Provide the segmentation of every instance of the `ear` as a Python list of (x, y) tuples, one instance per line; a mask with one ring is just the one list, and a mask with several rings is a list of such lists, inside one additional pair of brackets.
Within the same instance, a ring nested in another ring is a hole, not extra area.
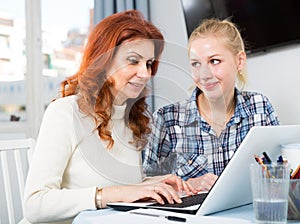
[(246, 53), (244, 51), (240, 51), (237, 55), (237, 67), (239, 71), (242, 70), (243, 70), (244, 66), (245, 68), (246, 62)]

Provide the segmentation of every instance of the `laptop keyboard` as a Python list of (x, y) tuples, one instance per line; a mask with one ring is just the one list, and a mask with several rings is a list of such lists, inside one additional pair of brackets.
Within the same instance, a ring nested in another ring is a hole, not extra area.
[(181, 198), (182, 202), (183, 203), (178, 203), (172, 204), (168, 203), (165, 199), (165, 204), (155, 203), (154, 203), (147, 206), (155, 206), (164, 207), (169, 208), (167, 207), (183, 208), (195, 205), (201, 204), (204, 200), (206, 197), (208, 193), (201, 193), (199, 194), (192, 195), (190, 196), (186, 196)]

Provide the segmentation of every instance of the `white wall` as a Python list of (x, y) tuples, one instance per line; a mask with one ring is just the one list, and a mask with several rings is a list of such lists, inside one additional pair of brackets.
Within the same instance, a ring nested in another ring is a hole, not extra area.
[(188, 61), (186, 46), (187, 44), (187, 36), (185, 22), (180, 0), (150, 0), (150, 19), (162, 32), (166, 40), (166, 45), (160, 65), (158, 73), (154, 79), (155, 105), (155, 110), (163, 105), (187, 98), (191, 95), (189, 90), (193, 84), (193, 81), (190, 75)]
[(271, 50), (260, 55), (248, 56), (248, 85), (247, 89), (254, 90), (264, 93), (271, 101), (279, 117), (281, 124), (300, 124), (300, 82), (300, 44), (295, 44)]
[[(265, 52), (248, 56), (247, 69), (248, 67), (248, 84), (245, 89), (261, 92), (267, 96), (271, 101), (279, 117), (281, 124), (300, 124), (300, 90), (299, 86), (300, 80), (300, 44), (296, 44), (278, 48)], [(153, 23), (161, 29), (165, 37), (167, 44), (157, 76), (154, 78), (155, 104), (155, 109), (167, 104), (189, 97), (191, 88), (193, 83), (189, 73), (189, 68), (186, 50), (187, 36), (185, 22), (180, 0), (150, 0), (150, 18)]]

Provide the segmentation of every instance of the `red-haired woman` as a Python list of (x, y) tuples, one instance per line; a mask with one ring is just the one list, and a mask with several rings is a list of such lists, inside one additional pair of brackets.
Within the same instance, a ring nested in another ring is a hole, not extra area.
[(182, 202), (175, 191), (185, 191), (189, 193), (195, 190), (178, 177), (173, 175), (145, 178), (142, 171), (141, 156), (141, 151), (147, 142), (146, 137), (150, 133), (149, 120), (145, 99), (147, 92), (146, 85), (151, 76), (155, 75), (164, 45), (164, 40), (162, 35), (156, 27), (144, 19), (138, 11), (132, 10), (109, 16), (96, 25), (90, 34), (78, 72), (74, 75), (62, 82), (62, 97), (52, 102), (48, 107), (44, 115), (26, 184), (24, 202), (25, 216), (29, 222), (48, 222), (71, 223), (73, 218), (82, 210), (104, 208), (108, 202), (120, 201), (131, 202), (146, 198), (152, 198), (163, 204), (162, 195), (171, 203)]

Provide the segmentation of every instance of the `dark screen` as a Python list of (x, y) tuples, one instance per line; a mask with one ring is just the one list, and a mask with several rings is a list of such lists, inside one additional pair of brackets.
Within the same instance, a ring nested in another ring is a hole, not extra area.
[(189, 36), (194, 28), (205, 18), (216, 17), (222, 19), (228, 18), (233, 22), (237, 24), (248, 49), (248, 53), (267, 50), (267, 49), (296, 42), (300, 42), (300, 0), (182, 0), (182, 4), (186, 21), (188, 36)]

